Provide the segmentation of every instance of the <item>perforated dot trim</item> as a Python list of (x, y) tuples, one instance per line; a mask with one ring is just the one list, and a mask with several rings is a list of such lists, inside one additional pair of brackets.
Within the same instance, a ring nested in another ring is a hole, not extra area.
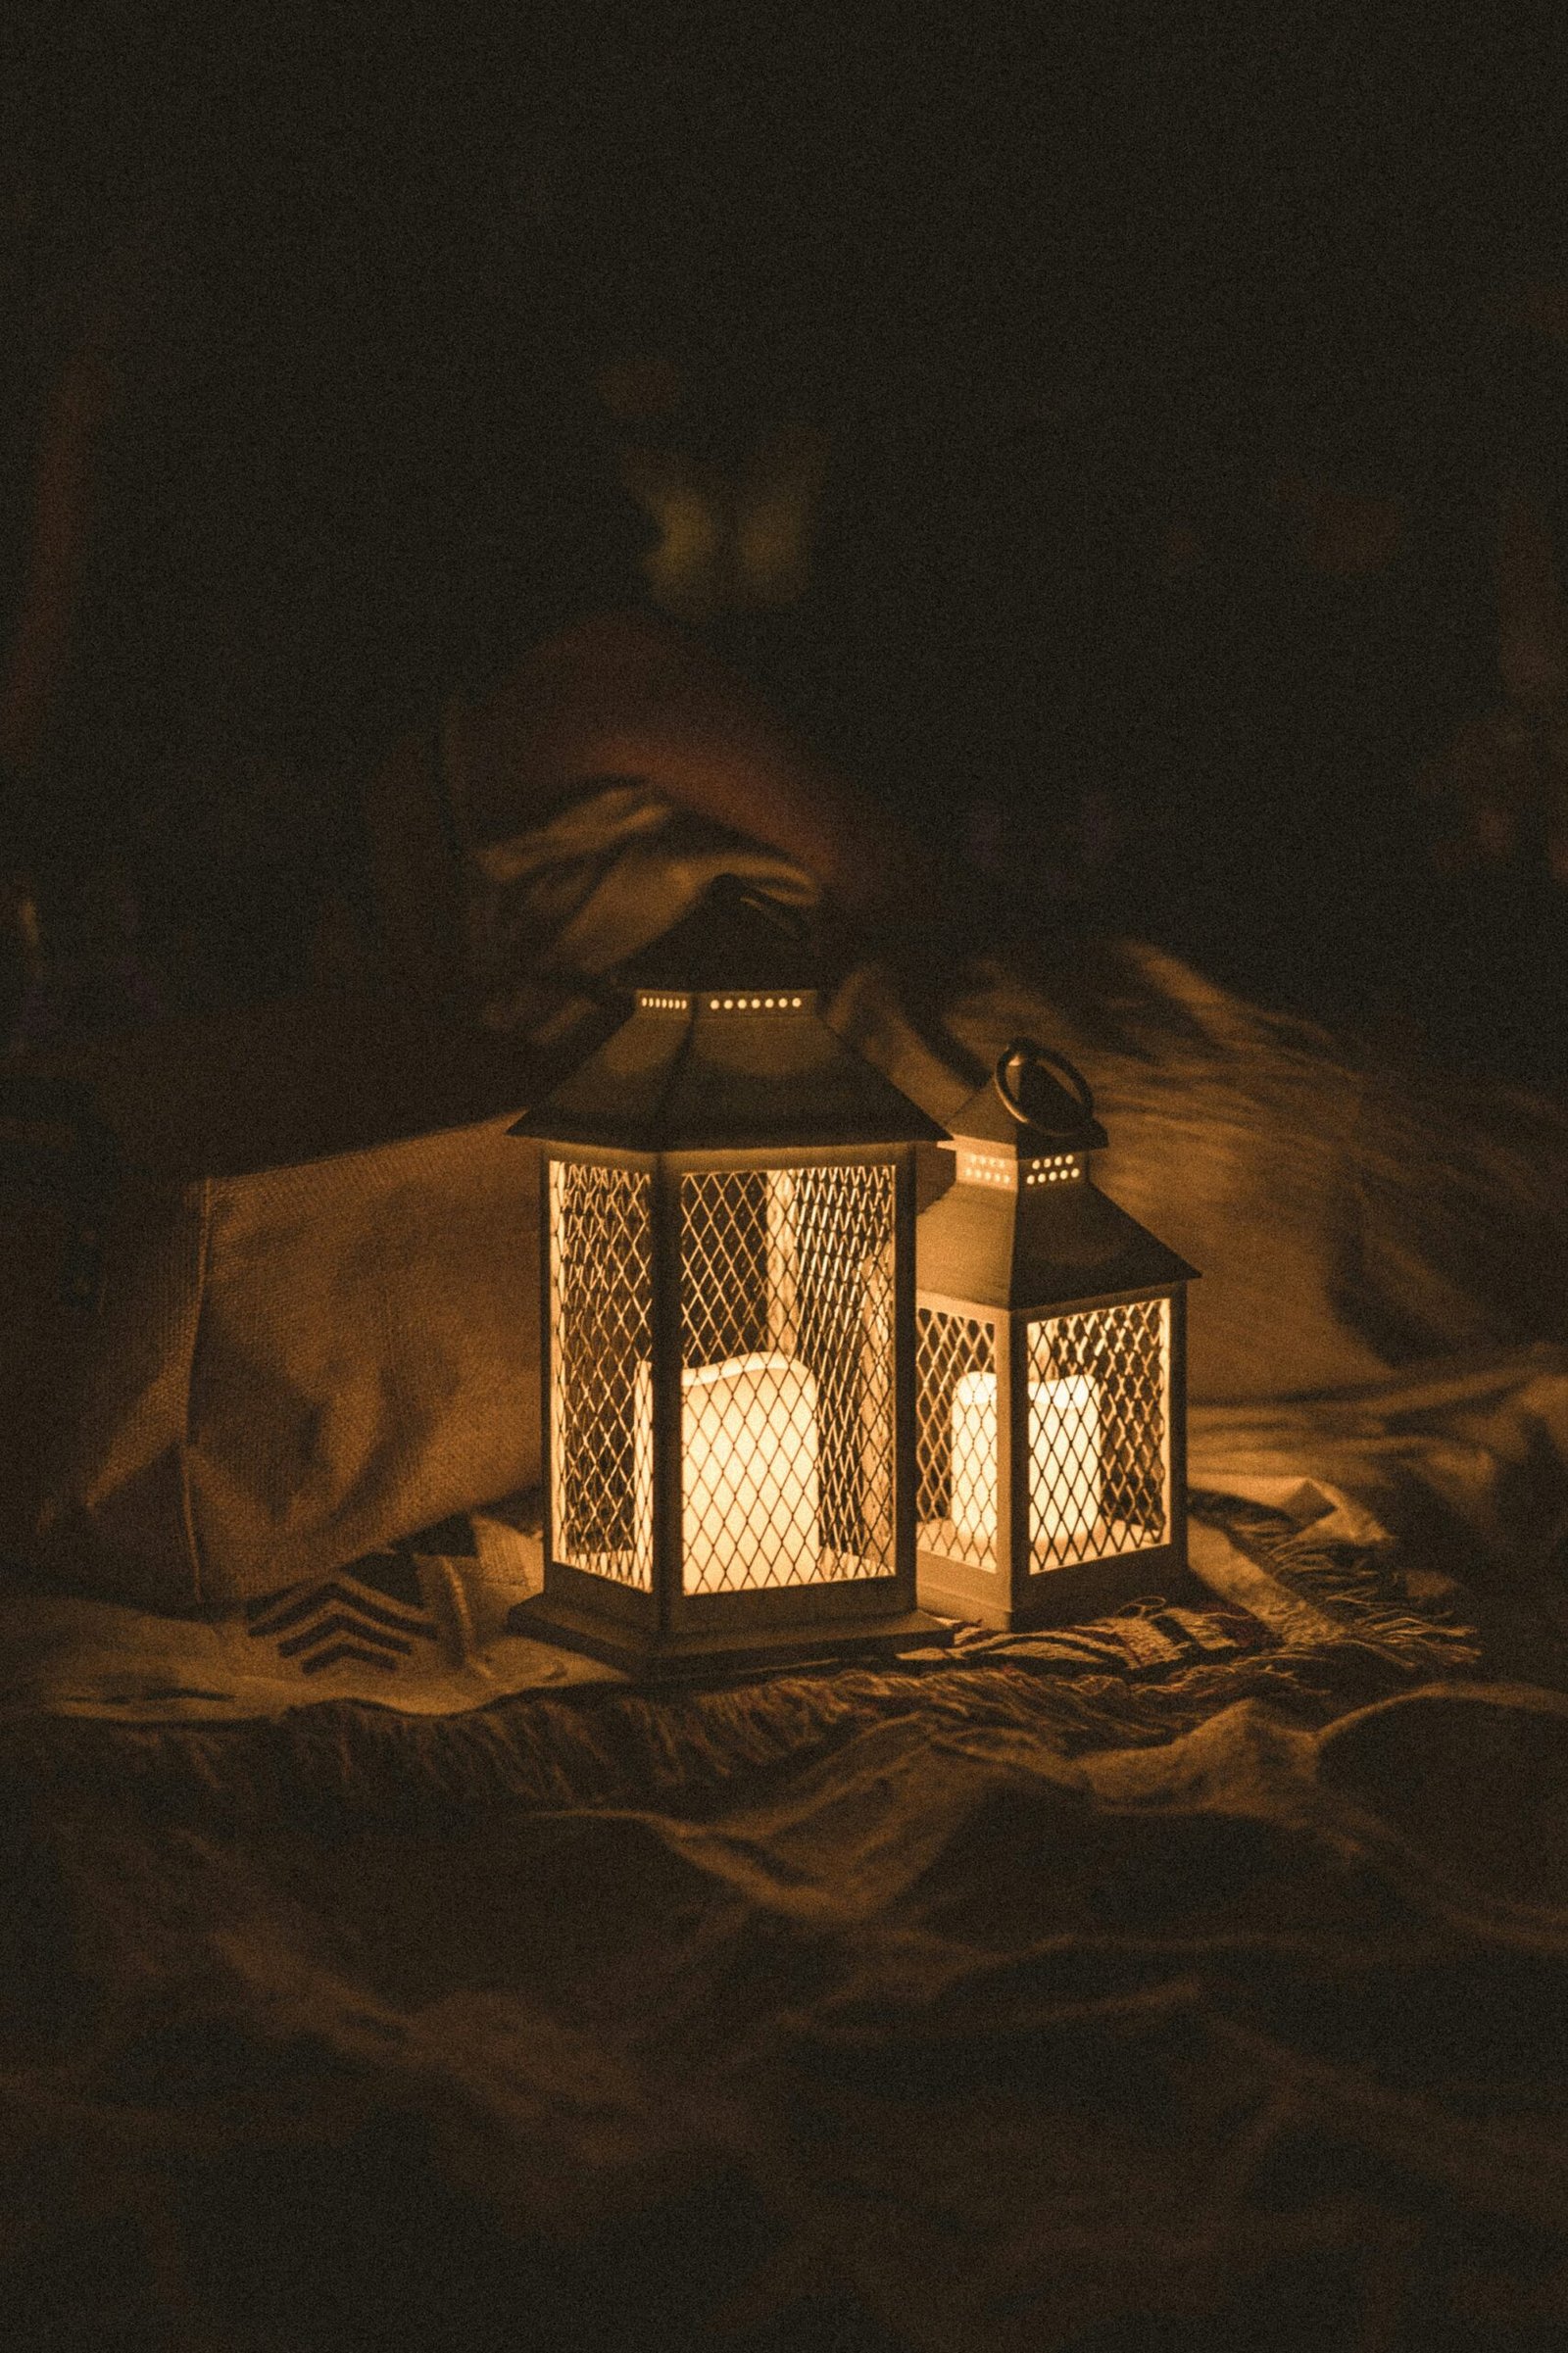
[(707, 1001), (707, 1009), (710, 1012), (780, 1012), (802, 1009), (804, 1001), (801, 995), (775, 994), (768, 995), (710, 996)]

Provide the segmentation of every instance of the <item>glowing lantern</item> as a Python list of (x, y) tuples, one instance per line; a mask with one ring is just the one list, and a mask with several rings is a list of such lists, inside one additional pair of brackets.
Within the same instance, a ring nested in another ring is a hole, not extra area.
[(1099, 1191), (1088, 1174), (1088, 1153), (1106, 1143), (1086, 1083), (1068, 1061), (1027, 1042), (1014, 1042), (1000, 1058), (993, 1078), (951, 1120), (957, 1181), (920, 1216), (917, 1235), (918, 1595), (927, 1608), (1009, 1628), (1091, 1615), (1157, 1588), (1185, 1565), (1185, 1285), (1195, 1271)]
[(842, 1652), (891, 1650), (943, 1637), (914, 1601), (913, 1147), (943, 1132), (826, 1027), (800, 955), (753, 906), (716, 922), (711, 901), (662, 945), (656, 978), (637, 985), (630, 1019), (514, 1130), (544, 1144), (545, 1587), (513, 1613), (513, 1627), (653, 1676)]

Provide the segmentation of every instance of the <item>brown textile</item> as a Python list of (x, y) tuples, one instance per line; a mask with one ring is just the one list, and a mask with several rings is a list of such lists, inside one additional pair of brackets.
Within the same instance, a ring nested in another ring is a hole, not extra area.
[(1568, 1953), (1568, 1701), (1543, 1689), (1410, 1681), (1325, 1596), (1345, 1635), (1338, 1679), (1259, 1685), (1257, 1656), (1205, 1678), (1200, 1706), (1156, 1677), (1141, 1728), (1128, 1680), (1004, 1658), (653, 1699), (609, 1688), (431, 1723), (340, 1705), (221, 1731), (25, 1722), (0, 1734), (7, 2006), (0, 2274), (13, 2342), (243, 2346), (642, 2347), (841, 2345), (850, 2353), (1046, 2353), (1072, 2346), (1269, 2344), (1296, 2353), (1545, 2345), (1568, 2325), (1568, 2117), (1557, 2055)]
[(14, 1276), (3, 1305), (5, 1381), (16, 1401), (0, 1465), (0, 1544), (75, 1589), (169, 1609), (216, 1603), (281, 1587), (537, 1478), (538, 1154), (505, 1131), (528, 1101), (540, 1064), (519, 1045), (415, 1018), (374, 1002), (321, 1000), (83, 1050), (68, 1069), (120, 1141), (123, 1173), (105, 1228), (102, 1305), (88, 1314), (62, 1300), (58, 1284), (74, 1209), (0, 1185), (0, 1250)]

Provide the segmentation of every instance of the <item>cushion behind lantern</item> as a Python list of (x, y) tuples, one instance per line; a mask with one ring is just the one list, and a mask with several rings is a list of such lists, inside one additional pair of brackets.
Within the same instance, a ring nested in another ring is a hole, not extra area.
[(50, 1063), (14, 1067), (0, 1086), (0, 1253), (8, 1274), (0, 1333), (0, 1545), (13, 1557), (73, 1585), (174, 1609), (253, 1595), (325, 1570), (537, 1477), (537, 1152), (505, 1131), (530, 1099), (542, 1062), (517, 1046), (368, 999), (279, 1004), (237, 1016), (92, 1043)]

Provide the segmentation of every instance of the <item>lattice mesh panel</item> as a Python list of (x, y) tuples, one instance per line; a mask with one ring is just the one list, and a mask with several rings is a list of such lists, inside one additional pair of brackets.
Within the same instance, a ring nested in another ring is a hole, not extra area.
[(885, 1164), (688, 1173), (681, 1182), (684, 1591), (691, 1593), (734, 1592), (894, 1574), (893, 1168)]
[(646, 1590), (652, 1587), (652, 1498), (650, 1435), (651, 1282), (650, 1178), (642, 1171), (552, 1160), (549, 1172), (552, 1399), (551, 1423), (554, 1553), (564, 1564)]
[(917, 1312), (917, 1446), (919, 1542), (925, 1549), (975, 1568), (994, 1572), (997, 1565), (997, 1390), (994, 1328), (989, 1320), (921, 1307)]
[(1159, 1545), (1167, 1540), (1169, 1472), (1169, 1301), (1158, 1299), (1063, 1314), (1028, 1326), (1031, 1540), (1034, 1569), (1129, 1553)]

